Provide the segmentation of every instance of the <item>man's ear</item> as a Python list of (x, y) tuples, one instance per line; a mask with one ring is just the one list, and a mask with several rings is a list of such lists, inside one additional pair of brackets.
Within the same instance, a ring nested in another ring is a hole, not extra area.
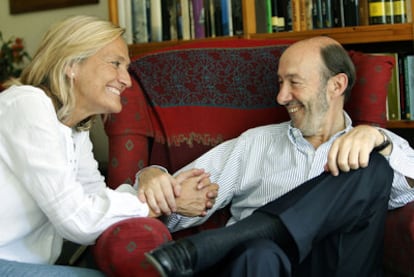
[(344, 73), (338, 73), (330, 79), (332, 87), (333, 96), (340, 96), (344, 95), (344, 93), (348, 85), (348, 78), (346, 74)]

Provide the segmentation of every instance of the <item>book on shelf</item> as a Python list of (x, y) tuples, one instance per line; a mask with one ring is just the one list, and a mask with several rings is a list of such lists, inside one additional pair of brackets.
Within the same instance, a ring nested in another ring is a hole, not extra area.
[(292, 12), (293, 14), (292, 1), (293, 0), (278, 0), (279, 8), (279, 12), (280, 10), (284, 18), (285, 24), (285, 31), (292, 31), (293, 29), (292, 23), (293, 17)]
[(161, 0), (161, 17), (160, 22), (161, 20), (162, 39), (160, 40), (165, 41), (170, 40), (171, 38), (170, 20), (169, 5), (172, 1), (170, 0)]
[(312, 19), (308, 17), (312, 14), (308, 12), (308, 8), (309, 8), (311, 2), (307, 0), (299, 0), (299, 10), (298, 8), (299, 16), (299, 25), (300, 31), (303, 31), (312, 29), (311, 25)]
[(272, 27), (271, 32), (275, 33), (276, 32), (280, 32), (285, 31), (285, 20), (284, 15), (282, 11), (282, 8), (279, 3), (282, 1), (278, 0), (271, 0), (268, 5), (270, 5), (271, 13), (271, 25)]
[(360, 11), (359, 4), (358, 0), (342, 0), (342, 5), (339, 9), (343, 10), (343, 17), (344, 21), (343, 22), (343, 26), (356, 26), (360, 25)]
[(214, 0), (204, 0), (205, 22), (205, 33), (206, 37), (216, 37), (216, 32), (215, 15), (216, 11), (215, 10)]
[[(151, 41), (154, 42), (159, 42), (163, 40), (163, 36), (162, 17), (161, 4), (161, 0), (151, 0), (150, 3), (151, 3), (150, 8), (150, 14), (151, 34)], [(119, 0), (118, 3), (120, 2)]]
[(179, 0), (168, 0), (168, 6), (167, 10), (169, 18), (169, 30), (170, 38), (171, 40), (175, 40), (178, 39), (178, 32), (179, 34), (178, 25), (178, 16)]
[(232, 6), (231, 10), (232, 14), (232, 18), (233, 32), (234, 35), (243, 35), (244, 31), (243, 30), (243, 21), (242, 4), (241, 0), (232, 0), (231, 2)]
[(411, 0), (400, 0), (398, 1), (394, 0), (393, 2), (392, 0), (393, 5), (393, 9), (392, 13), (393, 19), (393, 23), (403, 23), (407, 22), (407, 2), (410, 2), (411, 4)]
[(314, 29), (313, 24), (312, 9), (313, 11), (313, 4), (311, 0), (304, 0), (303, 2), (302, 0), (305, 16), (305, 30), (310, 30)]
[(191, 0), (179, 0), (179, 2), (178, 7), (179, 11), (177, 11), (178, 17), (178, 33), (181, 39), (185, 40), (189, 40), (192, 36), (191, 31), (190, 17), (189, 10), (190, 12), (189, 1)]
[[(322, 4), (321, 0), (312, 0), (312, 15), (313, 29), (319, 29), (323, 28), (322, 8)], [(336, 1), (343, 1), (341, 0), (333, 0)], [(336, 6), (335, 4), (334, 6)]]
[(267, 22), (266, 27), (267, 25), (267, 33), (271, 33), (273, 32), (272, 15), (272, 0), (265, 0), (266, 6), (266, 11), (265, 18)]
[[(411, 1), (405, 0), (400, 1), (386, 0), (261, 0), (263, 1), (255, 0), (256, 18), (256, 33), (266, 33), (284, 31), (300, 31), (325, 28), (355, 26), (374, 24), (388, 24), (408, 22), (408, 11), (411, 11), (407, 3), (411, 6)], [(278, 23), (279, 18), (284, 18), (285, 23), (283, 28), (280, 27), (282, 22)], [(264, 20), (268, 20), (267, 24)]]
[(214, 0), (214, 20), (215, 30), (216, 36), (223, 36), (223, 30), (222, 15), (221, 0)]
[(233, 36), (233, 30), (232, 11), (231, 0), (221, 0), (221, 6), (222, 24), (223, 36)]
[(148, 22), (147, 19), (148, 18), (147, 13), (149, 10), (149, 0), (132, 0), (132, 21), (133, 43), (142, 43), (149, 42)]
[(388, 24), (403, 23), (407, 22), (408, 14), (408, 8), (411, 12), (411, 0), (368, 0), (369, 20), (369, 24)]
[(268, 23), (269, 23), (266, 17), (267, 13), (267, 9), (268, 7), (267, 2), (266, 2), (262, 0), (255, 0), (255, 7), (256, 27), (256, 33), (268, 33)]
[(406, 115), (406, 101), (405, 96), (406, 92), (405, 83), (405, 73), (404, 64), (405, 54), (399, 54), (398, 57), (398, 69), (399, 77), (400, 97), (400, 101), (401, 119), (403, 120), (407, 118)]
[(369, 5), (368, 0), (358, 0), (359, 16), (359, 25), (369, 25)]
[(302, 0), (291, 0), (292, 6), (292, 30), (295, 31), (301, 31), (301, 20), (300, 13), (301, 15), (300, 8), (301, 7), (300, 2)]
[(119, 26), (125, 29), (124, 36), (125, 41), (130, 45), (133, 41), (132, 20), (132, 5), (131, 1), (118, 1), (118, 16)]
[(192, 0), (192, 8), (194, 24), (194, 28), (195, 32), (194, 37), (197, 38), (205, 38), (205, 19), (204, 4), (204, 0)]
[(292, 2), (293, 0), (255, 0), (256, 29), (256, 33), (271, 33), (287, 31), (291, 31), (293, 28), (293, 19)]
[(332, 28), (334, 24), (332, 10), (332, 1), (330, 0), (321, 0), (322, 6), (321, 10), (322, 10), (323, 29), (324, 28)]
[(369, 15), (369, 24), (385, 24), (387, 23), (386, 2), (389, 0), (370, 0), (368, 1)]
[(408, 22), (412, 22), (412, 5), (411, 0), (405, 0), (406, 6), (405, 4), (406, 10), (406, 21)]
[(404, 66), (405, 88), (405, 95), (404, 93), (405, 99), (405, 118), (403, 119), (410, 120), (414, 120), (414, 55), (406, 55), (404, 58)]
[[(243, 25), (242, 0), (133, 0), (129, 1), (118, 1), (119, 22), (121, 26), (127, 30), (131, 27), (131, 39), (126, 40), (129, 43), (152, 42), (181, 39), (187, 40), (189, 39), (220, 36), (243, 35)], [(130, 11), (127, 10), (128, 4), (126, 3), (130, 3)]]

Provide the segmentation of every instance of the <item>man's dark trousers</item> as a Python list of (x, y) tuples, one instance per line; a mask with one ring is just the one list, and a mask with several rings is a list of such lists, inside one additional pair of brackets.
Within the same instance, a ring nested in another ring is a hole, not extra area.
[(298, 252), (298, 260), (287, 256), (276, 244), (269, 240), (250, 241), (237, 248), (229, 258), (220, 265), (227, 264), (227, 271), (222, 275), (229, 276), (278, 276), (353, 277), (382, 276), (382, 264), (384, 226), (390, 191), (394, 173), (383, 156), (377, 153), (372, 153), (368, 167), (333, 176), (328, 173), (324, 173), (298, 187), (282, 197), (258, 209), (258, 212), (264, 212), (279, 217), (285, 225), (296, 243)]

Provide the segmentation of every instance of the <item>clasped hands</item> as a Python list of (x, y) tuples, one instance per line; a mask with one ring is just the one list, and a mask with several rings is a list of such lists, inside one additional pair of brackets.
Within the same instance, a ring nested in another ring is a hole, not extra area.
[(147, 203), (150, 209), (149, 217), (157, 217), (163, 214), (169, 215), (174, 212), (186, 216), (205, 216), (210, 208), (214, 205), (218, 192), (218, 184), (211, 183), (208, 173), (201, 169), (191, 169), (180, 173), (175, 177), (155, 167), (148, 167), (142, 171), (139, 177), (139, 182), (138, 197), (142, 202)]

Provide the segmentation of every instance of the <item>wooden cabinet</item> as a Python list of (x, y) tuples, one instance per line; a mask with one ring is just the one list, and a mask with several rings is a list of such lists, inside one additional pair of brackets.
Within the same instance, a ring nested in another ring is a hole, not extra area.
[[(398, 24), (392, 24), (370, 25), (336, 28), (331, 28), (311, 30), (295, 32), (284, 32), (260, 34), (256, 34), (256, 25), (255, 0), (242, 0), (243, 24), (244, 33), (242, 37), (256, 39), (279, 39), (298, 40), (320, 35), (325, 35), (334, 38), (342, 44), (348, 49), (355, 49), (368, 52), (385, 52), (387, 51), (398, 52), (402, 51), (412, 53), (414, 52), (413, 44), (414, 38), (414, 26), (413, 22)], [(130, 45), (130, 54), (133, 56), (162, 48), (190, 42), (187, 40), (176, 40), (172, 41), (156, 42)], [(389, 121), (387, 127), (391, 129), (407, 129), (414, 128), (414, 121)], [(109, 17), (112, 22), (118, 23), (117, 2), (125, 0), (108, 0), (109, 8)], [(411, 0), (411, 11), (407, 11), (414, 16), (414, 0)], [(206, 38), (212, 40), (218, 40), (229, 39), (227, 37)], [(414, 141), (413, 131), (411, 137), (411, 143)]]

